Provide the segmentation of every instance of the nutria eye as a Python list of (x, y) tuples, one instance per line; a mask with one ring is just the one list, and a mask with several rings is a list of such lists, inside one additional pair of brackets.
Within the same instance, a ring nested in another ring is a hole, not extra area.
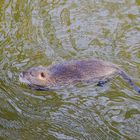
[(42, 78), (45, 78), (45, 75), (42, 71), (41, 74), (40, 74)]

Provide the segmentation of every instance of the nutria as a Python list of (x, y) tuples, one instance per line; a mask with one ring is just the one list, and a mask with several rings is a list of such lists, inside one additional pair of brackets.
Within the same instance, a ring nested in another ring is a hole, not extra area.
[(48, 67), (38, 66), (40, 67), (34, 67), (27, 70), (21, 73), (20, 72), (19, 79), (22, 83), (28, 84), (31, 88), (33, 88), (37, 90), (45, 90), (54, 89), (57, 87), (65, 86), (66, 85), (75, 84), (81, 82), (87, 82), (91, 81), (98, 82), (98, 86), (99, 84), (101, 86), (109, 80), (112, 76), (119, 75), (136, 91), (139, 93), (140, 93), (140, 89), (134, 85), (134, 84), (132, 81), (125, 72), (121, 70), (118, 66), (109, 62), (106, 62), (102, 60), (94, 59), (89, 59), (85, 60), (80, 60), (68, 61), (63, 63), (52, 65)]

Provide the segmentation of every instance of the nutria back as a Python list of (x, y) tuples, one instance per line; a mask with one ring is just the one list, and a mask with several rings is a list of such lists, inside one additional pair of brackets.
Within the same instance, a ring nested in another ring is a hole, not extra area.
[(96, 79), (100, 79), (107, 76), (107, 77), (112, 74), (114, 74), (117, 70), (117, 66), (111, 63), (106, 62), (101, 60), (93, 59), (91, 60), (86, 60), (74, 61), (66, 62), (61, 64), (57, 64), (49, 67), (48, 69), (51, 73), (52, 76), (57, 80), (65, 82), (69, 81), (82, 80)]

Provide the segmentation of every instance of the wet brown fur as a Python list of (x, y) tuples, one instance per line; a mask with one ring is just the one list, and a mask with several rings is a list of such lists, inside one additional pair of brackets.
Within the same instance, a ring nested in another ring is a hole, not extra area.
[(62, 63), (54, 65), (52, 65), (48, 67), (35, 67), (28, 70), (22, 73), (22, 76), (20, 76), (20, 81), (32, 85), (47, 87), (61, 86), (67, 84), (74, 84), (78, 82), (88, 81), (101, 80), (109, 77), (112, 75), (116, 74), (118, 71), (118, 67), (115, 65), (111, 63), (96, 59), (89, 59), (87, 60), (81, 60), (69, 61)]

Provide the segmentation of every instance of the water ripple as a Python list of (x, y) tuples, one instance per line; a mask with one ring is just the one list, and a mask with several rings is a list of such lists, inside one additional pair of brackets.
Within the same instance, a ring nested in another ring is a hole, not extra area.
[(0, 2), (0, 91), (0, 137), (4, 139), (57, 139), (71, 140), (84, 139), (92, 140), (95, 139), (103, 140), (122, 139), (132, 139), (139, 140), (140, 136), (140, 96), (120, 78), (116, 77), (102, 88), (92, 84), (86, 85), (80, 85), (52, 92), (48, 91), (44, 92), (34, 91), (30, 89), (26, 86), (19, 83), (18, 76), (20, 72), (30, 67), (41, 65), (47, 66), (54, 63), (66, 60), (87, 58), (94, 57), (110, 61), (119, 65), (128, 73), (140, 88), (140, 41), (139, 42), (140, 35), (139, 8), (140, 4), (137, 0), (133, 1), (109, 0), (104, 1), (96, 0), (82, 1), (74, 0), (48, 0), (50, 1), (38, 0), (34, 1), (28, 0), (16, 0), (12, 1), (8, 0)]

